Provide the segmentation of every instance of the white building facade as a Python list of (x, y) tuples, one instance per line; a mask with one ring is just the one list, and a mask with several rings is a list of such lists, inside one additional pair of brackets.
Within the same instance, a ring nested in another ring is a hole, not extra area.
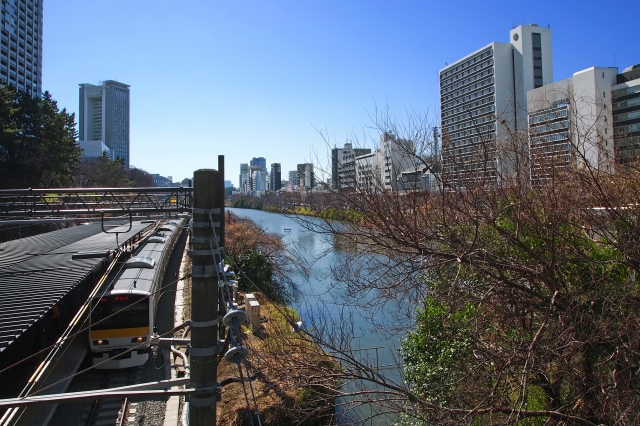
[(83, 151), (81, 156), (84, 158), (95, 158), (100, 157), (106, 152), (107, 157), (111, 159), (114, 157), (112, 152), (101, 140), (91, 141), (87, 141), (81, 140), (77, 142), (77, 143)]
[(357, 189), (361, 191), (382, 191), (384, 188), (384, 184), (382, 176), (382, 170), (384, 162), (384, 156), (380, 150), (377, 150), (371, 153), (356, 157), (355, 162)]
[(126, 166), (130, 166), (130, 110), (129, 85), (111, 80), (107, 80), (98, 85), (94, 85), (86, 83), (79, 85), (79, 141), (102, 141), (112, 152), (113, 158), (120, 158), (124, 160)]
[(617, 77), (617, 84), (611, 88), (612, 92), (612, 108), (614, 132), (614, 141), (616, 157), (616, 163), (623, 165), (634, 164), (640, 162), (640, 64), (625, 68)]
[(354, 148), (351, 142), (345, 143), (343, 148), (332, 148), (332, 168), (330, 189), (335, 190), (348, 190), (356, 187), (356, 183), (355, 159), (359, 156), (371, 153), (371, 149), (367, 148)]
[[(515, 27), (509, 32), (510, 43), (493, 42), (440, 70), (440, 107), (442, 138), (442, 156), (443, 176), (448, 184), (460, 188), (470, 185), (494, 185), (511, 178), (517, 166), (511, 152), (526, 148), (526, 138), (518, 140), (517, 134), (526, 129), (526, 94), (529, 90), (540, 87), (553, 81), (551, 38), (550, 29), (531, 25)], [(524, 146), (509, 146), (515, 142)]]
[(380, 137), (380, 145), (379, 150), (383, 156), (382, 173), (383, 182), (385, 190), (398, 191), (400, 176), (403, 171), (414, 166), (416, 159), (414, 145), (412, 141), (398, 138), (389, 132), (385, 132)]
[(617, 68), (608, 68), (593, 67), (577, 72), (570, 78), (532, 90), (527, 93), (529, 140), (530, 176), (532, 185), (539, 185), (551, 180), (556, 173), (571, 167), (589, 167), (604, 172), (612, 172), (614, 168), (614, 149), (612, 107), (612, 87), (616, 85)]

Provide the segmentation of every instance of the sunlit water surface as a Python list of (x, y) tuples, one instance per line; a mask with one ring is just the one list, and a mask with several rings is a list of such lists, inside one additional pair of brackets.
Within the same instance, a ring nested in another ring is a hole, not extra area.
[[(299, 313), (306, 326), (310, 322), (309, 318), (323, 316), (328, 317), (337, 322), (344, 321), (344, 313), (350, 314), (351, 324), (340, 324), (342, 328), (353, 327), (354, 337), (351, 344), (351, 349), (358, 349), (358, 353), (367, 364), (377, 366), (385, 376), (396, 381), (401, 381), (398, 366), (397, 349), (402, 336), (396, 335), (391, 337), (379, 332), (367, 318), (364, 309), (358, 305), (358, 301), (350, 300), (338, 291), (331, 276), (331, 267), (344, 259), (344, 253), (334, 247), (332, 241), (327, 236), (312, 232), (305, 228), (294, 219), (283, 215), (256, 210), (230, 208), (226, 209), (241, 217), (250, 218), (269, 232), (280, 235), (285, 243), (296, 248), (306, 261), (310, 273), (308, 278), (298, 274), (297, 281), (302, 297), (293, 306)], [(365, 422), (358, 422), (357, 418), (368, 418), (375, 409), (369, 406), (358, 410), (348, 412), (340, 423), (347, 424), (363, 424), (370, 425), (389, 424), (391, 419), (384, 415)], [(373, 323), (385, 323), (385, 312), (375, 314)], [(394, 309), (395, 303), (391, 302), (385, 309)]]

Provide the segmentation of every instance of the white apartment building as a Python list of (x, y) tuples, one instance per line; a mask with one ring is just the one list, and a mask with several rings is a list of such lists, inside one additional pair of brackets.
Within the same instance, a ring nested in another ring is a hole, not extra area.
[(371, 149), (367, 148), (354, 148), (351, 142), (345, 143), (343, 148), (332, 148), (332, 168), (330, 189), (335, 190), (347, 190), (356, 187), (356, 180), (355, 159), (359, 156), (371, 153)]
[(379, 147), (375, 152), (362, 155), (355, 157), (355, 177), (358, 189), (362, 190), (393, 191), (397, 191), (401, 189), (400, 182), (400, 178), (403, 171), (415, 166), (416, 158), (413, 141), (401, 139), (389, 132), (384, 132), (380, 137)]
[(389, 132), (384, 132), (380, 138), (380, 145), (379, 150), (382, 154), (383, 162), (382, 168), (384, 189), (387, 190), (397, 191), (399, 188), (399, 181), (401, 173), (405, 170), (415, 165), (416, 159), (414, 145), (412, 141), (398, 138)]
[(42, 51), (43, 29), (43, 0), (3, 0), (0, 7), (1, 14), (0, 23), (0, 83), (7, 83), (19, 90), (27, 93), (34, 97), (40, 96), (42, 92)]
[(79, 141), (102, 141), (112, 152), (113, 157), (124, 159), (125, 165), (130, 166), (130, 134), (129, 85), (111, 80), (107, 80), (97, 85), (85, 83), (79, 85)]
[[(471, 185), (495, 185), (512, 177), (517, 167), (513, 152), (521, 148), (526, 149), (527, 139), (517, 137), (526, 128), (527, 118), (526, 95), (529, 90), (540, 87), (553, 81), (551, 38), (550, 29), (531, 24), (514, 28), (509, 32), (509, 43), (493, 42), (481, 48), (440, 70), (440, 107), (442, 138), (442, 154), (443, 177), (449, 189), (459, 189)], [(512, 144), (523, 144), (522, 148)]]
[(356, 157), (355, 162), (357, 189), (364, 191), (383, 191), (384, 185), (382, 178), (382, 169), (384, 162), (384, 158), (381, 150), (377, 150), (371, 153)]
[(314, 172), (312, 163), (305, 163), (303, 164), (298, 164), (297, 167), (296, 183), (299, 189), (305, 189), (310, 190), (316, 187), (316, 178)]
[(591, 68), (577, 72), (570, 78), (532, 90), (527, 93), (529, 140), (530, 174), (532, 185), (539, 185), (552, 179), (555, 174), (570, 167), (589, 167), (605, 172), (612, 172), (614, 168), (614, 151), (612, 107), (612, 87), (616, 85), (617, 68)]
[(626, 164), (637, 163), (640, 159), (640, 63), (626, 68), (617, 76), (617, 84), (611, 88), (612, 92), (612, 108), (614, 132), (614, 140), (616, 160), (617, 164)]

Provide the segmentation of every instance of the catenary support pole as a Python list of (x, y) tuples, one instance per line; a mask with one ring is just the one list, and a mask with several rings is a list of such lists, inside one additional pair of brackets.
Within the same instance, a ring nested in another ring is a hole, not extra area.
[[(217, 358), (220, 347), (218, 337), (218, 323), (219, 291), (217, 271), (208, 240), (215, 241), (212, 226), (224, 226), (224, 217), (219, 213), (223, 211), (224, 193), (221, 197), (219, 192), (224, 192), (223, 179), (219, 171), (208, 169), (201, 169), (194, 172), (193, 195), (193, 219), (192, 284), (192, 306), (191, 310), (192, 322), (190, 357), (191, 367), (191, 384), (195, 389), (213, 387), (217, 391), (200, 393), (189, 398), (189, 426), (211, 426), (216, 424), (216, 402), (220, 399), (219, 387), (217, 381)], [(210, 223), (209, 211), (213, 220), (215, 224)]]
[[(219, 239), (219, 245), (224, 251), (225, 243), (225, 215), (224, 206), (225, 196), (224, 173), (224, 158), (223, 154), (218, 156), (219, 185), (221, 189), (216, 195), (217, 199), (216, 202), (220, 207), (220, 226), (217, 231)], [(224, 316), (226, 312), (226, 308), (223, 297), (218, 297), (218, 306), (219, 316)], [(226, 333), (226, 329), (224, 325), (220, 325), (218, 330), (219, 332), (219, 339), (224, 340)], [(224, 253), (221, 253), (221, 258), (224, 259)]]

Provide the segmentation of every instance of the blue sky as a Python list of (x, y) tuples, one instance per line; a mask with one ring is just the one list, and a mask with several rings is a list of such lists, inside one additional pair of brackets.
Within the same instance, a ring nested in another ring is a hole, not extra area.
[[(552, 28), (554, 80), (566, 79), (575, 72), (593, 66), (618, 66), (619, 70), (640, 62), (640, 2), (625, 2), (624, 6), (599, 1), (468, 2), (305, 0), (290, 1), (146, 0), (44, 0), (43, 87), (58, 101), (59, 107), (75, 113), (78, 108), (78, 84), (113, 79), (131, 85), (131, 165), (180, 180), (201, 168), (217, 168), (217, 155), (225, 155), (225, 178), (237, 185), (240, 163), (247, 163), (254, 157), (265, 157), (268, 163), (282, 163), (283, 179), (298, 163), (313, 162), (323, 169), (329, 160), (327, 150), (335, 145), (341, 148), (352, 133), (378, 138), (369, 128), (374, 107), (387, 105), (400, 120), (408, 109), (435, 116), (438, 108), (438, 69), (493, 41), (507, 42), (511, 27), (531, 23)], [(328, 147), (317, 130), (329, 135)]]

